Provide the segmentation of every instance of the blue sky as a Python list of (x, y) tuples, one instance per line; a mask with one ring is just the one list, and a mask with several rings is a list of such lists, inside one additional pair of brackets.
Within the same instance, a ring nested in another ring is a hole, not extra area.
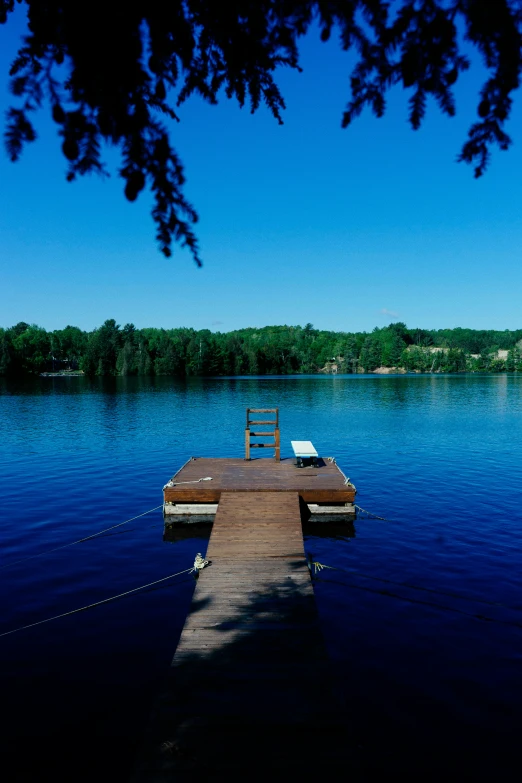
[[(188, 326), (224, 331), (242, 327), (312, 322), (317, 328), (351, 331), (368, 330), (398, 319), (413, 327), (520, 328), (522, 221), (521, 104), (517, 101), (508, 129), (515, 142), (508, 153), (495, 153), (489, 170), (481, 180), (474, 180), (471, 167), (454, 162), (474, 118), (481, 73), (479, 64), (457, 84), (457, 118), (444, 118), (433, 103), (420, 131), (412, 131), (407, 122), (407, 94), (399, 89), (391, 94), (386, 116), (378, 121), (368, 111), (343, 132), (339, 124), (348, 93), (351, 56), (343, 53), (334, 38), (324, 45), (315, 32), (302, 41), (303, 74), (282, 70), (277, 78), (288, 105), (281, 127), (263, 107), (254, 116), (224, 98), (216, 108), (193, 99), (180, 110), (181, 122), (172, 127), (173, 139), (185, 165), (186, 193), (199, 212), (198, 234), (205, 267), (197, 270), (188, 252), (176, 247), (168, 260), (156, 248), (149, 198), (145, 193), (132, 205), (123, 198), (123, 183), (115, 174), (119, 156), (109, 149), (108, 158), (114, 174), (108, 182), (94, 177), (68, 184), (55, 126), (43, 113), (36, 122), (40, 140), (26, 149), (21, 161), (13, 165), (0, 148), (0, 327), (24, 320), (53, 330), (71, 324), (90, 330), (110, 317), (123, 324), (164, 327)], [(6, 77), (23, 29), (23, 17), (18, 9), (15, 20), (0, 28), (0, 103), (3, 112), (10, 102)]]

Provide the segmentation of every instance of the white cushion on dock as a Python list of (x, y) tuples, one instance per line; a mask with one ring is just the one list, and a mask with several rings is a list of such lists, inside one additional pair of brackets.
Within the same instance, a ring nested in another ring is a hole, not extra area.
[(310, 441), (291, 441), (292, 448), (296, 457), (317, 457), (318, 453), (313, 445)]

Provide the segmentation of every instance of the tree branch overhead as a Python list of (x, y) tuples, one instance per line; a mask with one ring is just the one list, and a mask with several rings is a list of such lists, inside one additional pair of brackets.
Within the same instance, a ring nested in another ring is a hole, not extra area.
[[(464, 30), (467, 41), (479, 52), (488, 71), (477, 108), (478, 119), (472, 124), (458, 159), (474, 166), (475, 177), (484, 174), (494, 145), (505, 151), (512, 141), (504, 129), (512, 108), (512, 93), (520, 84), (522, 32), (522, 3), (518, 0), (375, 0), (237, 0), (228, 4), (208, 0), (151, 0), (126, 4), (110, 0), (17, 0), (27, 6), (29, 30), (9, 71), (13, 104), (6, 113), (5, 146), (10, 160), (17, 161), (26, 144), (37, 139), (32, 117), (37, 110), (49, 108), (58, 127), (69, 181), (89, 173), (107, 174), (101, 157), (104, 142), (118, 146), (122, 155), (121, 174), (126, 198), (133, 202), (146, 187), (154, 196), (153, 217), (160, 250), (169, 257), (174, 242), (188, 247), (197, 265), (202, 264), (194, 227), (198, 214), (184, 196), (184, 169), (164, 119), (178, 120), (177, 108), (195, 94), (214, 105), (222, 94), (255, 112), (263, 103), (280, 124), (286, 104), (274, 78), (278, 66), (299, 69), (299, 39), (316, 23), (325, 42), (338, 30), (343, 49), (358, 52), (342, 122), (345, 128), (368, 106), (378, 118), (385, 113), (387, 91), (398, 84), (411, 91), (409, 120), (414, 130), (423, 123), (427, 96), (432, 94), (443, 114), (455, 114), (454, 86), (469, 63), (459, 44), (458, 30)], [(15, 0), (0, 0), (0, 23), (9, 23)]]

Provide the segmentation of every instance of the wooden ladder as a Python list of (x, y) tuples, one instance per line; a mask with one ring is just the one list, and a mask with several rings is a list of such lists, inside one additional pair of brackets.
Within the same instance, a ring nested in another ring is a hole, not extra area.
[[(278, 415), (278, 408), (268, 409), (256, 409), (246, 408), (246, 415), (245, 444), (245, 459), (250, 461), (250, 448), (275, 448), (274, 461), (280, 461), (280, 435)], [(265, 414), (270, 413), (275, 414), (275, 419), (254, 420), (250, 418), (251, 414)], [(274, 443), (251, 443), (251, 437), (265, 437), (274, 437)], [(259, 425), (264, 426), (270, 425), (274, 429), (269, 431), (252, 431), (250, 428), (252, 425), (256, 427)]]

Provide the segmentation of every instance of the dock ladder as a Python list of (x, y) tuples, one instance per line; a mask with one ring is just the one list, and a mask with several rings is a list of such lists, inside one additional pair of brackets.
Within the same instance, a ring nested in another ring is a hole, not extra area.
[[(278, 413), (278, 408), (268, 409), (258, 409), (246, 408), (246, 415), (245, 444), (245, 459), (250, 461), (250, 448), (271, 448), (275, 449), (274, 457), (275, 461), (280, 461), (280, 435)], [(251, 437), (266, 437), (274, 437), (274, 443), (251, 443)], [(269, 414), (275, 414), (275, 419), (251, 419), (251, 414)], [(262, 431), (252, 431), (250, 426), (269, 426), (274, 429)]]

